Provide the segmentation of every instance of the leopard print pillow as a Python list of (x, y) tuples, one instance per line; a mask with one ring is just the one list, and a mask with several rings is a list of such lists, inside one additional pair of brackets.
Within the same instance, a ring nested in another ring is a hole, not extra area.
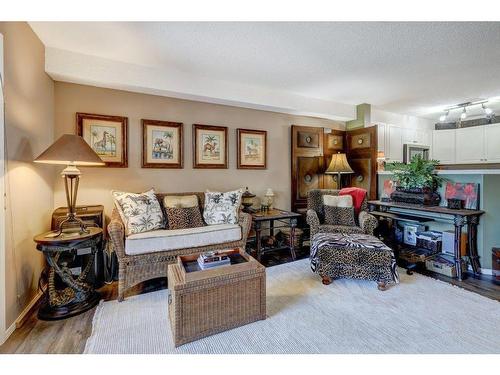
[(183, 229), (199, 227), (205, 226), (204, 225), (200, 210), (198, 206), (194, 207), (184, 208), (177, 208), (167, 207), (165, 208), (167, 213), (168, 221), (169, 226), (168, 229)]
[(325, 214), (325, 224), (332, 225), (357, 226), (356, 225), (354, 213), (354, 207), (342, 207), (328, 206), (324, 206)]

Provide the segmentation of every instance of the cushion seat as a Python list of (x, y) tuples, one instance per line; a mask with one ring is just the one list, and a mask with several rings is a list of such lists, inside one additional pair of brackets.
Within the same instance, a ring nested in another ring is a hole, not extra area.
[(240, 240), (242, 238), (241, 227), (237, 224), (218, 224), (186, 229), (166, 230), (157, 230), (129, 235), (125, 240), (125, 253), (128, 255), (136, 255), (196, 247), (206, 246), (221, 243), (226, 243)]
[(321, 224), (318, 231), (320, 233), (342, 233), (346, 234), (359, 233), (364, 233), (363, 229), (361, 227), (355, 226), (339, 225), (335, 225)]

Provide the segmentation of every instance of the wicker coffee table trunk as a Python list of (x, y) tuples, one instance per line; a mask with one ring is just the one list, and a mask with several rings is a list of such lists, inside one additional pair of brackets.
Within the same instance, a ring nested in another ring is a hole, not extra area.
[(169, 316), (174, 343), (176, 347), (201, 338), (266, 318), (266, 292), (265, 267), (243, 251), (238, 250), (249, 262), (240, 264), (225, 266), (215, 269), (187, 273), (183, 266), (182, 259), (187, 257), (179, 257), (178, 262), (168, 266), (169, 309)]

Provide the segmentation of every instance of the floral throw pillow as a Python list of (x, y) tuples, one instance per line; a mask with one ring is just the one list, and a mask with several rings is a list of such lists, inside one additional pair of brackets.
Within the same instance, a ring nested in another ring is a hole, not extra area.
[(125, 225), (125, 234), (127, 235), (145, 232), (163, 228), (164, 226), (164, 215), (153, 189), (140, 194), (117, 191), (112, 191), (112, 195), (116, 206), (121, 217)]
[(205, 192), (205, 202), (203, 216), (205, 223), (209, 225), (220, 224), (238, 224), (239, 209), (241, 204), (242, 190), (237, 190), (224, 193), (218, 192)]

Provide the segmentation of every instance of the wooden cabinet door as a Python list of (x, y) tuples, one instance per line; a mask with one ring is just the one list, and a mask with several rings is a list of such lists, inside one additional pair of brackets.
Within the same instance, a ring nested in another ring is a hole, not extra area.
[(485, 158), (487, 163), (500, 163), (500, 124), (493, 124), (484, 126), (485, 144)]
[(301, 213), (305, 211), (307, 207), (307, 192), (311, 189), (322, 187), (322, 182), (324, 166), (323, 154), (324, 136), (324, 131), (322, 127), (309, 127), (292, 125), (291, 130), (291, 186), (291, 205), (292, 211)]
[(440, 164), (455, 164), (455, 139), (456, 129), (448, 129), (446, 130), (433, 130), (432, 151), (432, 158), (440, 161)]
[(474, 127), (456, 129), (456, 164), (484, 163), (486, 158), (485, 155), (484, 126), (478, 126)]
[(398, 161), (403, 162), (403, 129), (397, 126), (391, 124), (387, 124), (386, 131), (386, 153), (385, 155), (388, 162)]
[(346, 139), (347, 147), (346, 152), (348, 161), (354, 173), (349, 175), (350, 185), (343, 185), (363, 188), (367, 190), (369, 199), (376, 199), (377, 193), (376, 161), (378, 148), (377, 143), (378, 139), (377, 132), (377, 127), (373, 126), (349, 131), (346, 132)]

